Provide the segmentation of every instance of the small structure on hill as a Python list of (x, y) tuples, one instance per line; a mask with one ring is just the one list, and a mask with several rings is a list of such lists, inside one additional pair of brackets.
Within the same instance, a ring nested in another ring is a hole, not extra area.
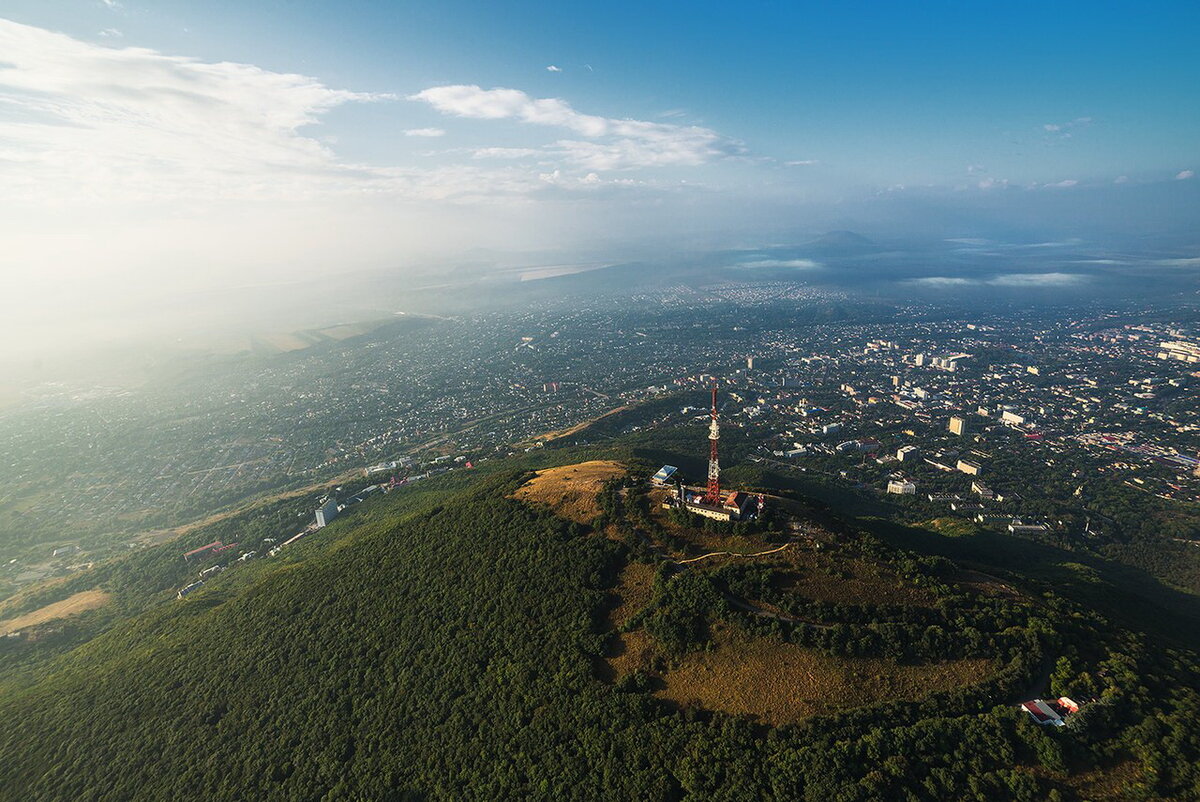
[(675, 466), (669, 465), (663, 465), (651, 478), (651, 484), (657, 487), (661, 487), (668, 486), (679, 469)]
[(222, 541), (218, 540), (210, 543), (187, 552), (183, 554), (184, 560), (188, 562), (208, 556), (217, 550), (223, 547)]
[(1063, 696), (1055, 700), (1048, 700), (1036, 699), (1023, 702), (1018, 706), (1029, 715), (1033, 721), (1044, 726), (1065, 726), (1067, 717), (1079, 711), (1080, 705), (1068, 697)]

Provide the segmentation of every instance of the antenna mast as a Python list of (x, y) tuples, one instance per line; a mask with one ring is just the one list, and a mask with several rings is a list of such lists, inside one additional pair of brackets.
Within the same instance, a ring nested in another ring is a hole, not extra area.
[(718, 453), (719, 431), (717, 403), (717, 387), (714, 383), (712, 390), (712, 398), (710, 432), (709, 431), (710, 451), (707, 491), (704, 498), (705, 503), (712, 506), (720, 506), (720, 494), (719, 477), (720, 471)]

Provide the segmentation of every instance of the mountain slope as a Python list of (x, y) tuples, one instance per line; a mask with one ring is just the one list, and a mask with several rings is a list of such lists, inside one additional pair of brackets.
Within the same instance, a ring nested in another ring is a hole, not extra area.
[[(1067, 769), (1087, 768), (1114, 749), (1155, 765), (1155, 791), (1184, 795), (1196, 780), (1188, 710), (1198, 709), (1194, 678), (1122, 635), (1107, 635), (1102, 621), (1049, 597), (1032, 604), (965, 594), (938, 578), (955, 570), (943, 561), (917, 559), (847, 527), (828, 548), (855, 556), (853, 586), (882, 587), (880, 576), (909, 576), (917, 606), (854, 597), (854, 603), (821, 601), (842, 585), (795, 564), (699, 564), (677, 574), (662, 565), (650, 599), (622, 630), (635, 635), (639, 626), (660, 646), (659, 674), (705, 651), (721, 657), (724, 640), (705, 636), (710, 626), (779, 649), (886, 658), (894, 648), (919, 667), (937, 650), (972, 655), (989, 643), (1006, 643), (1016, 656), (996, 678), (911, 701), (891, 701), (778, 727), (655, 696), (655, 676), (639, 671), (611, 683), (601, 678), (615, 636), (607, 632), (612, 590), (635, 559), (663, 565), (637, 538), (658, 531), (638, 487), (604, 491), (596, 530), (510, 497), (528, 475), (511, 472), (477, 478), (464, 489), (438, 491), (434, 483), (381, 498), (335, 541), (314, 542), (299, 562), (263, 561), (262, 572), (153, 607), (44, 667), (43, 678), (0, 699), (0, 797), (11, 799), (457, 799), (879, 799), (1066, 799), (1074, 793)], [(1103, 663), (1112, 683), (1147, 689), (1097, 707), (1105, 715), (1065, 737), (1036, 728), (1009, 704), (1012, 691), (1040, 678), (1043, 648), (1069, 661), (1061, 682), (1077, 682), (1081, 667)], [(764, 618), (728, 603), (731, 596), (781, 612)], [(1167, 752), (1138, 751), (1169, 743)]]

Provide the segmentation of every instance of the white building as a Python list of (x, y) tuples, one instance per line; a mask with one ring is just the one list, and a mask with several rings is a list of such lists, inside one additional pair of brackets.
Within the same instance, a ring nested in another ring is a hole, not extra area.
[(320, 528), (327, 526), (338, 514), (338, 504), (336, 499), (330, 498), (317, 510), (315, 514), (317, 527)]
[(959, 471), (969, 475), (979, 475), (982, 471), (982, 466), (975, 462), (966, 460), (959, 459), (956, 465), (956, 469)]

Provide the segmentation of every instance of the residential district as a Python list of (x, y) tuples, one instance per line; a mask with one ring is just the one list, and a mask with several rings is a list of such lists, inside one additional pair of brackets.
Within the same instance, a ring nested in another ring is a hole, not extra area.
[[(534, 448), (598, 436), (573, 428), (616, 411), (609, 434), (705, 422), (711, 384), (721, 387), (721, 412), (739, 457), (839, 482), (851, 490), (891, 496), (918, 518), (945, 516), (1016, 534), (1044, 532), (1078, 538), (1105, 537), (1141, 518), (1135, 495), (1165, 509), (1188, 509), (1199, 497), (1200, 406), (1191, 383), (1200, 378), (1200, 332), (1185, 316), (1173, 321), (1149, 310), (1126, 309), (1047, 317), (1043, 309), (955, 315), (903, 304), (880, 316), (832, 292), (783, 283), (725, 287), (700, 294), (686, 287), (635, 298), (618, 308), (496, 312), (458, 318), (385, 321), (359, 336), (280, 355), (231, 357), (198, 371), (129, 388), (44, 385), (29, 393), (26, 405), (0, 417), (0, 441), (10, 464), (3, 506), (7, 537), (0, 582), (10, 589), (148, 541), (143, 535), (197, 519), (256, 493), (297, 488), (370, 472), (381, 484)], [(1186, 526), (1171, 535), (1192, 542)]]

